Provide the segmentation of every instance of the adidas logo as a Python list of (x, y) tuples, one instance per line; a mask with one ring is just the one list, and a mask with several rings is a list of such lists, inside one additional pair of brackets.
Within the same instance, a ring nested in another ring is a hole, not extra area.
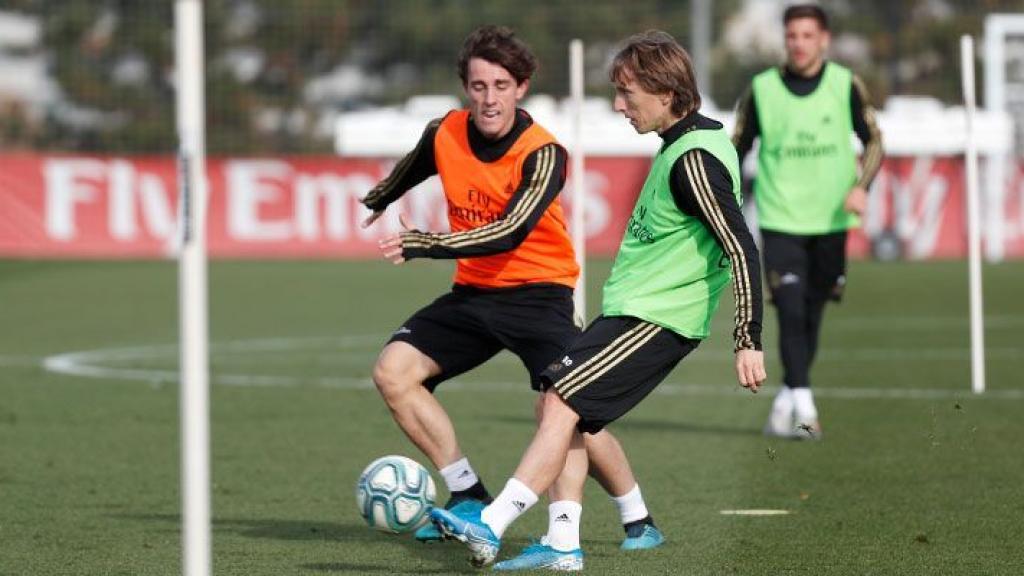
[(786, 273), (781, 276), (780, 281), (780, 285), (785, 285), (798, 284), (800, 281), (800, 276), (794, 273)]
[(555, 518), (555, 522), (571, 522), (571, 521), (567, 514), (564, 513)]
[(526, 505), (525, 503), (521, 501), (517, 501), (513, 500), (512, 502), (513, 506), (515, 506), (517, 510), (521, 512), (525, 509)]

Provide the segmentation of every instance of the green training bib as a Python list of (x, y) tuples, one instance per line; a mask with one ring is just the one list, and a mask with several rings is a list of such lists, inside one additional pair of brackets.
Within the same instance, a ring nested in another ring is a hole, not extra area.
[[(634, 316), (669, 329), (688, 338), (701, 339), (708, 336), (712, 317), (718, 305), (721, 293), (730, 278), (730, 263), (709, 229), (699, 220), (680, 211), (670, 189), (671, 168), (689, 150), (702, 149), (721, 161), (731, 176), (733, 193), (740, 202), (740, 177), (737, 154), (724, 130), (694, 130), (686, 133), (656, 156), (633, 210), (609, 278), (604, 287), (603, 314), (607, 316)], [(711, 190), (696, 193), (711, 195)]]
[(845, 198), (857, 179), (856, 157), (851, 141), (852, 124), (850, 96), (852, 84), (852, 74), (847, 68), (827, 62), (822, 79), (815, 91), (805, 96), (795, 95), (785, 87), (779, 69), (773, 68), (756, 76), (752, 85), (760, 128), (760, 144), (757, 175), (754, 188), (760, 228), (792, 234), (824, 234), (848, 229), (859, 225), (859, 219), (843, 209)]

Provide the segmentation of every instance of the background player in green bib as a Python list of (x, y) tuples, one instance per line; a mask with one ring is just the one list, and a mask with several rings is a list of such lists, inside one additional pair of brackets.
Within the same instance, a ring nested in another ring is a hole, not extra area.
[[(700, 101), (689, 56), (670, 35), (657, 30), (632, 37), (614, 60), (610, 74), (616, 89), (615, 109), (623, 113), (639, 133), (657, 132), (664, 141), (640, 192), (604, 293), (603, 312), (540, 377), (546, 389), (538, 430), (514, 474), (493, 502), (477, 514), (435, 509), (430, 514), (441, 529), (469, 546), (474, 564), (483, 565), (495, 560), (505, 529), (539, 499), (559, 475), (568, 459), (578, 459), (585, 447), (577, 431), (593, 435), (634, 407), (705, 337), (721, 296), (732, 275), (735, 304), (735, 367), (739, 384), (755, 392), (766, 377), (760, 345), (761, 302), (758, 252), (740, 212), (740, 176), (737, 155), (721, 124), (698, 113)], [(528, 547), (519, 557), (496, 564), (497, 569), (551, 568), (582, 569), (582, 550), (558, 550), (541, 544)]]
[[(757, 174), (754, 189), (767, 279), (778, 317), (780, 352), (784, 370), (782, 386), (773, 404), (764, 433), (775, 436), (818, 439), (822, 429), (810, 387), (809, 371), (817, 349), (820, 328), (826, 301), (840, 299), (845, 282), (847, 230), (859, 225), (859, 215), (865, 210), (868, 186), (878, 171), (882, 156), (881, 138), (863, 83), (847, 69), (824, 59), (830, 37), (826, 13), (816, 5), (791, 6), (784, 12), (786, 65), (759, 73), (739, 105), (734, 140), (741, 159), (749, 152), (756, 137), (760, 137)], [(860, 176), (850, 134), (854, 131), (865, 146)]]

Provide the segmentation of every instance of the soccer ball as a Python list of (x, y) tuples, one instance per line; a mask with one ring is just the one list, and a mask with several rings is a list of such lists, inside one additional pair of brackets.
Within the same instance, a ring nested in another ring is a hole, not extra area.
[(429, 511), (435, 502), (436, 494), (435, 484), (428, 471), (416, 461), (396, 454), (376, 459), (364, 469), (357, 483), (356, 496), (357, 506), (360, 513), (369, 526), (378, 530), (393, 533), (409, 532), (423, 526), (429, 520)]

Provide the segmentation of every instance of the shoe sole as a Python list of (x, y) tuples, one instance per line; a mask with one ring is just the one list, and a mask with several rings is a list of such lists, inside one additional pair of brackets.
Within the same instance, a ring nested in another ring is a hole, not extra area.
[(475, 540), (463, 534), (456, 534), (449, 528), (446, 522), (440, 520), (435, 522), (441, 533), (445, 539), (453, 539), (466, 544), (470, 551), (471, 555), (470, 562), (473, 567), (480, 568), (491, 564), (495, 561), (497, 554), (497, 550), (493, 545)]
[(620, 546), (620, 550), (629, 552), (636, 551), (641, 551), (654, 549), (659, 547), (664, 544), (664, 540), (663, 540), (653, 544), (648, 544), (632, 546), (628, 546), (624, 545)]
[(539, 570), (566, 571), (582, 571), (584, 567), (583, 559), (572, 557), (567, 557), (539, 564), (527, 566), (511, 566), (504, 563), (499, 563), (494, 566), (494, 571), (516, 571)]
[(419, 529), (414, 535), (414, 539), (419, 542), (426, 544), (439, 543), (447, 541), (449, 539), (440, 528), (435, 521), (431, 520), (430, 522), (436, 530), (436, 534), (432, 534), (421, 536)]

